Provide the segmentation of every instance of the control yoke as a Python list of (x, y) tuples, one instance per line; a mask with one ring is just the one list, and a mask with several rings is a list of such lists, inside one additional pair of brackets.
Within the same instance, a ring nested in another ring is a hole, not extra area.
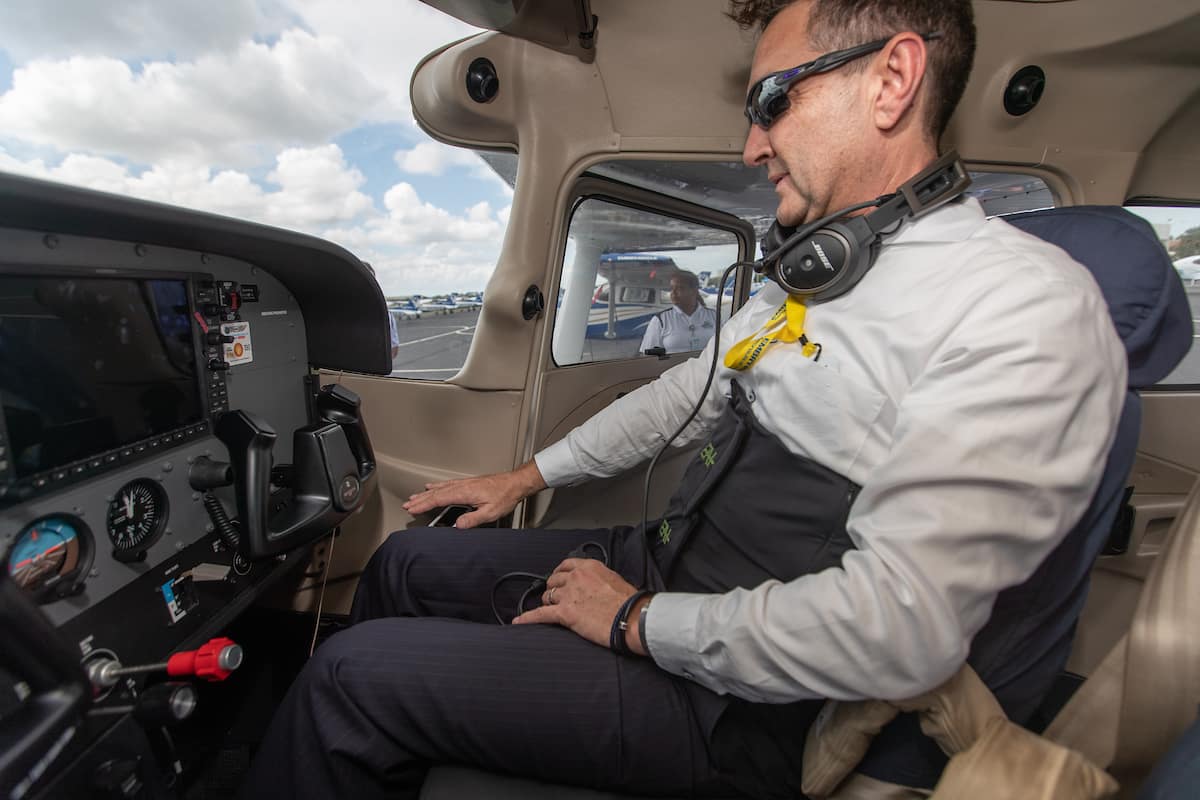
[(243, 410), (226, 412), (216, 422), (215, 435), (228, 449), (240, 525), (238, 548), (243, 555), (252, 559), (266, 558), (308, 543), (329, 531), (361, 506), (367, 482), (374, 477), (376, 462), (360, 413), (359, 396), (339, 385), (323, 386), (315, 402), (319, 422), (296, 430), (293, 435), (293, 464), (290, 470), (276, 470), (275, 476), (287, 475), (290, 483), (290, 499), (271, 492), (273, 460), (271, 455), (277, 434), (265, 420)]
[(0, 719), (0, 797), (19, 798), (25, 794), (78, 732), (91, 699), (91, 690), (83, 670), (68, 644), (7, 574), (7, 570), (0, 570), (0, 630), (4, 631), (5, 645), (0, 651), (0, 666), (12, 679), (24, 682), (27, 694), (20, 706)]

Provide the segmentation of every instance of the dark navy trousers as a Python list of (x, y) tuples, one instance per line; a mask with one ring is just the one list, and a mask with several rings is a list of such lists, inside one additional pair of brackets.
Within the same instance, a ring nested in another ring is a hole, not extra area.
[[(630, 528), (579, 531), (442, 529), (407, 530), (393, 534), (371, 559), (353, 601), (353, 626), (323, 642), (301, 673), (278, 710), (243, 788), (242, 797), (348, 798), (415, 797), (431, 764), (461, 764), (549, 781), (647, 795), (706, 796), (734, 794), (709, 755), (714, 721), (697, 712), (697, 687), (658, 668), (650, 659), (617, 655), (552, 625), (501, 626), (492, 617), (492, 588), (498, 577), (514, 570), (546, 575), (570, 552), (588, 540), (602, 544), (610, 553), (610, 566), (636, 586), (643, 585), (648, 570), (643, 536)], [(500, 608), (509, 620), (527, 580), (503, 584)], [(535, 591), (528, 608), (541, 602)]]

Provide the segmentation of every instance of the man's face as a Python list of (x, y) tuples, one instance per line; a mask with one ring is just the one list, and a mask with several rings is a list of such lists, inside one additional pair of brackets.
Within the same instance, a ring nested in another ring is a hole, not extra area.
[(670, 299), (673, 304), (682, 308), (694, 308), (698, 299), (698, 290), (688, 285), (684, 282), (674, 277), (670, 282)]
[[(836, 71), (812, 76), (798, 82), (789, 92), (791, 107), (766, 130), (752, 124), (744, 147), (743, 160), (749, 166), (765, 167), (768, 179), (775, 184), (779, 202), (776, 216), (782, 225), (795, 226), (828, 214), (855, 201), (838, 202), (855, 190), (847, 176), (847, 165), (852, 164), (862, 129), (857, 121), (857, 74)], [(797, 2), (780, 13), (762, 35), (756, 48), (751, 74), (751, 84), (769, 73), (790, 68), (822, 55), (809, 46), (807, 32), (809, 2)]]

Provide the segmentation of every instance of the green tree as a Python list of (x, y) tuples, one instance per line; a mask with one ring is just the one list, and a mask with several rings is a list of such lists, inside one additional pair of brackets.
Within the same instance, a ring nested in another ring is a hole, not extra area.
[(1174, 249), (1174, 258), (1178, 259), (1200, 254), (1200, 227), (1195, 227), (1186, 231), (1177, 239), (1177, 243)]

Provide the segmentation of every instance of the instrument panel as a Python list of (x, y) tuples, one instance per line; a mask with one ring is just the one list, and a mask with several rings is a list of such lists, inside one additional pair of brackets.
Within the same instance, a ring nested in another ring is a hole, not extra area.
[[(193, 251), (0, 228), (0, 508), (0, 548), (8, 574), (85, 658), (96, 649), (116, 654), (124, 663), (152, 662), (204, 634), (288, 558), (251, 563), (218, 537), (200, 492), (191, 487), (188, 474), (198, 459), (227, 460), (226, 449), (214, 434), (214, 421), (231, 408), (249, 410), (280, 430), (290, 431), (310, 423), (305, 321), (294, 298), (274, 276), (243, 261)], [(232, 488), (216, 488), (211, 493), (236, 517), (236, 499)], [(291, 461), (291, 437), (282, 437), (273, 450), (276, 461)]]
[(222, 680), (243, 661), (269, 663), (261, 642), (239, 644), (219, 635), (277, 579), (308, 556), (309, 546), (359, 509), (374, 480), (375, 460), (355, 395), (337, 384), (319, 388), (314, 368), (389, 374), (387, 310), (379, 286), (362, 261), (332, 243), (282, 229), (14, 176), (0, 175), (0, 559), (0, 626), (4, 640), (0, 658), (0, 793), (12, 797), (113, 796), (107, 786), (129, 795), (164, 797), (180, 766), (165, 727), (181, 723), (197, 704), (197, 681)]

